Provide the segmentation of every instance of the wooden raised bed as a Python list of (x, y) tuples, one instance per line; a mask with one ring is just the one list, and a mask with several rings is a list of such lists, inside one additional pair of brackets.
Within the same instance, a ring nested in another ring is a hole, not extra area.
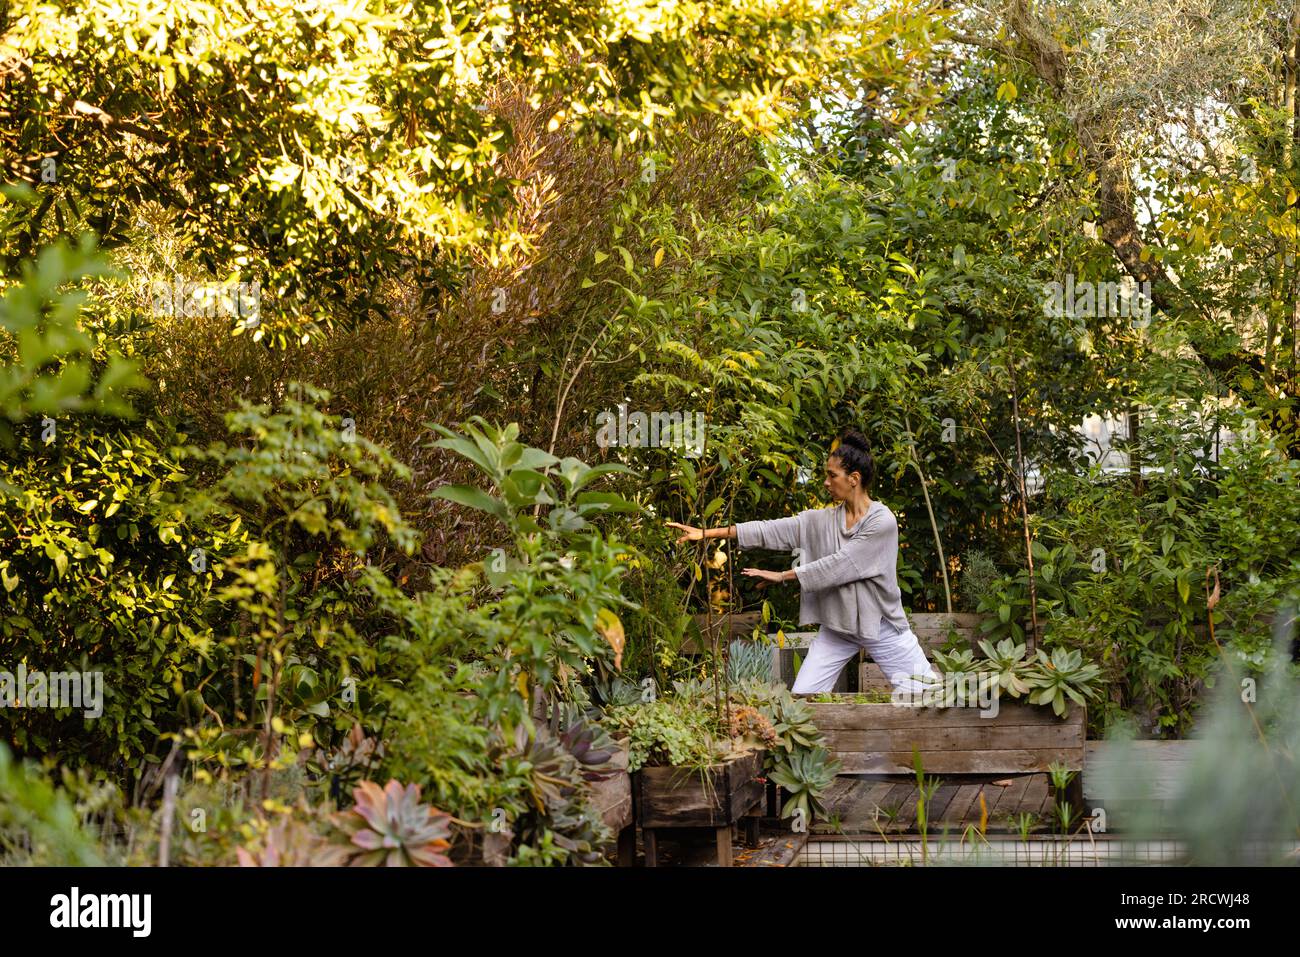
[(1058, 717), (1049, 705), (1033, 705), (1001, 696), (995, 717), (982, 717), (979, 707), (912, 707), (888, 703), (871, 704), (806, 702), (813, 713), (813, 722), (826, 736), (828, 749), (843, 763), (842, 773), (912, 774), (912, 747), (919, 749), (923, 770), (928, 774), (986, 774), (1046, 772), (1054, 760), (1073, 770), (1083, 770), (1087, 709), (1072, 703), (1064, 717)]
[(758, 818), (765, 793), (764, 784), (758, 779), (762, 773), (765, 752), (759, 748), (740, 752), (701, 773), (680, 767), (644, 767), (633, 775), (637, 817), (643, 830), (647, 866), (657, 866), (657, 830), (663, 828), (709, 828), (715, 831), (719, 866), (729, 867), (732, 863), (732, 826), (744, 818), (747, 825), (747, 841), (755, 843)]

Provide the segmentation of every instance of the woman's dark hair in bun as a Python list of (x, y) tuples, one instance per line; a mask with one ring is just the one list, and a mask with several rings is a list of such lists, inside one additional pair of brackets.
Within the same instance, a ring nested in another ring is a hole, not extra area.
[(865, 435), (858, 430), (848, 429), (840, 437), (839, 444), (831, 455), (839, 460), (842, 468), (847, 475), (857, 471), (861, 475), (863, 488), (871, 487), (875, 474), (875, 464)]

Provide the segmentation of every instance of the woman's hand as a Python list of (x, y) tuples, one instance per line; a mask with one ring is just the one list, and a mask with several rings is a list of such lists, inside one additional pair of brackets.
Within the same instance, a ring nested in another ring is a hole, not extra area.
[(694, 541), (702, 541), (705, 537), (704, 530), (700, 528), (670, 521), (666, 522), (667, 526), (681, 530), (684, 534), (676, 540), (678, 544)]
[(767, 570), (755, 568), (747, 568), (742, 571), (743, 575), (754, 577), (767, 582), (776, 583), (780, 583), (784, 581), (784, 572)]

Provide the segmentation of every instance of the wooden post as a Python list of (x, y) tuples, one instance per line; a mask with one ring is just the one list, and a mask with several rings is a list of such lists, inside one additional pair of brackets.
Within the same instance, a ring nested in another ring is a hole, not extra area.
[(719, 867), (732, 867), (732, 861), (731, 824), (716, 827), (717, 861)]

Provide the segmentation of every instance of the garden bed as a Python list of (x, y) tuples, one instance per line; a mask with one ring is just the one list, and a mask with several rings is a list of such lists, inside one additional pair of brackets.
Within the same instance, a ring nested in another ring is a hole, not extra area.
[(1075, 705), (1059, 718), (1051, 708), (999, 698), (996, 716), (982, 716), (981, 709), (972, 707), (913, 707), (856, 700), (845, 695), (842, 700), (806, 702), (813, 712), (813, 723), (826, 735), (829, 751), (842, 762), (841, 773), (905, 774), (913, 772), (913, 747), (919, 751), (925, 773), (960, 773), (981, 774), (1047, 772), (1054, 761), (1076, 771), (1083, 768), (1086, 719), (1086, 708)]
[(753, 813), (760, 808), (765, 792), (761, 778), (765, 752), (761, 748), (736, 752), (725, 760), (703, 771), (678, 766), (644, 767), (633, 775), (637, 818), (644, 832), (647, 867), (656, 865), (656, 830), (662, 828), (712, 828), (716, 833), (719, 865), (731, 865), (731, 827), (745, 817), (752, 817), (756, 826), (758, 819)]

